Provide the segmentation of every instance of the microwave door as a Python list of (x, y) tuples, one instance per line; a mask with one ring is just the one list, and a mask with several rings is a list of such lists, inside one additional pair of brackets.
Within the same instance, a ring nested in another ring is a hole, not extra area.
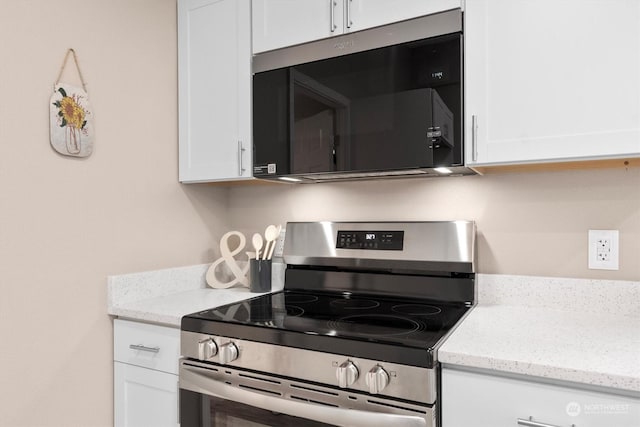
[(396, 169), (411, 169), (429, 167), (433, 166), (433, 154), (427, 139), (427, 130), (433, 126), (433, 117), (429, 89), (424, 88), (402, 91), (358, 99), (352, 103), (351, 115), (352, 121), (351, 150), (351, 158), (355, 159), (352, 170), (365, 171)]
[(340, 137), (348, 134), (350, 102), (348, 98), (314, 79), (292, 68), (290, 72), (291, 96), (291, 111), (293, 116), (291, 134), (292, 139), (291, 148), (291, 172), (295, 174), (331, 172), (345, 169), (349, 161), (349, 156), (345, 155), (345, 149), (348, 145), (348, 139)]

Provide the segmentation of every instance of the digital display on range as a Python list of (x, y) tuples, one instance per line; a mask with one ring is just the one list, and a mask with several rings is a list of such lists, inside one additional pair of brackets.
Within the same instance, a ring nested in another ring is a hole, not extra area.
[(336, 248), (343, 249), (355, 249), (378, 250), (403, 250), (404, 231), (338, 231), (337, 236)]

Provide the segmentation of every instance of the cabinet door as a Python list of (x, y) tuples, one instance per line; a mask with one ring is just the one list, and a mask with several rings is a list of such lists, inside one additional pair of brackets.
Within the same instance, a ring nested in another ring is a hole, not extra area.
[(252, 178), (251, 158), (251, 95), (250, 0), (178, 0), (179, 127), (179, 178), (181, 182), (225, 181)]
[(453, 369), (443, 368), (442, 373), (442, 424), (447, 427), (473, 427), (518, 426), (518, 420), (532, 420), (546, 425), (561, 426), (598, 427), (605, 426), (632, 427), (640, 425), (640, 400), (635, 398), (515, 379)]
[(636, 0), (467, 0), (465, 4), (465, 71), (467, 164), (529, 163), (543, 161), (578, 160), (621, 157), (640, 154), (640, 3)]
[(404, 20), (461, 7), (461, 0), (345, 0), (345, 24), (347, 31), (358, 31), (364, 29), (387, 24)]
[(178, 423), (178, 376), (162, 372), (118, 362), (114, 362), (114, 423), (116, 427), (175, 427)]
[(253, 53), (257, 53), (320, 39), (344, 33), (343, 16), (344, 11), (343, 0), (252, 0)]

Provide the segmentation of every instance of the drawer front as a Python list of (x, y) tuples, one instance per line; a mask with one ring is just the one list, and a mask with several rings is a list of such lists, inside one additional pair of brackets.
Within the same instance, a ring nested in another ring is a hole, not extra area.
[(170, 373), (177, 374), (178, 370), (180, 329), (130, 321), (114, 319), (114, 360), (120, 362)]
[[(497, 426), (514, 427), (541, 425), (568, 427), (574, 425), (578, 427), (636, 427), (640, 425), (640, 399), (587, 390), (504, 377), (453, 369), (442, 368), (442, 422), (445, 427), (493, 427)], [(534, 422), (530, 423), (529, 416)]]

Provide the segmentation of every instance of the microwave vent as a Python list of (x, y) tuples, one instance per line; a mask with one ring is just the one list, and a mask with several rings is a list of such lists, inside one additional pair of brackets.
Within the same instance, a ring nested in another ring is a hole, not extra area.
[[(453, 176), (474, 175), (477, 173), (472, 169), (461, 165), (456, 167), (447, 167), (448, 172), (446, 174), (440, 173), (434, 168), (411, 169), (383, 171), (351, 172), (320, 173), (312, 174), (289, 175), (287, 181), (294, 181), (298, 183), (312, 183), (338, 181), (360, 180), (364, 180), (402, 178), (423, 178)], [(280, 177), (275, 176), (271, 177), (258, 177), (259, 179), (272, 180), (280, 180)]]

